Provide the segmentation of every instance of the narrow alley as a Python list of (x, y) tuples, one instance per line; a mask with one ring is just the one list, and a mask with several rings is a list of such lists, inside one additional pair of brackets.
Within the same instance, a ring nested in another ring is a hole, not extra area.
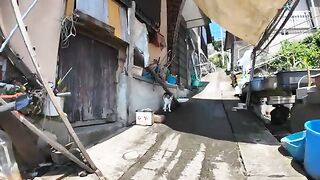
[[(223, 71), (219, 70), (218, 72), (208, 75), (204, 80), (208, 82), (206, 88), (201, 92), (196, 95), (189, 101), (178, 108), (168, 115), (164, 125), (160, 124), (145, 129), (135, 126), (117, 136), (122, 136), (123, 138), (136, 136), (130, 145), (125, 146), (121, 151), (117, 143), (122, 139), (116, 136), (110, 140), (97, 145), (88, 150), (93, 159), (99, 159), (97, 163), (103, 173), (107, 175), (111, 175), (110, 179), (213, 179), (221, 180), (234, 179), (270, 179), (274, 178), (293, 179), (305, 179), (305, 177), (299, 173), (299, 168), (294, 163), (290, 163), (291, 159), (285, 157), (278, 152), (279, 143), (270, 133), (258, 119), (255, 115), (248, 111), (239, 112), (232, 112), (231, 109), (238, 101), (232, 97), (228, 78)], [(136, 152), (139, 157), (135, 160), (128, 160), (132, 163), (123, 163), (123, 153), (130, 152)], [(151, 138), (152, 134), (146, 134), (139, 136), (135, 132), (147, 131), (152, 128), (152, 132), (158, 132), (155, 139)], [(102, 159), (104, 154), (109, 154), (112, 160), (109, 165)], [(111, 145), (116, 148), (111, 150), (107, 148)], [(148, 145), (152, 144), (148, 150)], [(145, 148), (145, 153), (141, 149)], [(130, 143), (129, 139), (126, 143)]]
[(9, 0), (0, 0), (0, 179), (17, 180), (28, 179), (49, 180), (53, 179), (118, 180), (180, 179), (193, 180), (199, 179), (234, 180), (286, 179), (290, 180), (311, 179), (320, 179), (320, 116), (318, 112), (320, 102), (320, 0), (235, 1), (231, 0), (70, 0), (31, 0), (27, 1)]

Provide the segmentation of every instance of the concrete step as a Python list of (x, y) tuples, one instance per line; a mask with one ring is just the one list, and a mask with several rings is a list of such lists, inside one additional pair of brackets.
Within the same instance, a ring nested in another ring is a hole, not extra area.
[(97, 125), (87, 126), (73, 128), (81, 141), (85, 147), (89, 147), (99, 143), (100, 142), (104, 140), (108, 139), (125, 130), (126, 129), (123, 123), (117, 122), (115, 122), (111, 123)]

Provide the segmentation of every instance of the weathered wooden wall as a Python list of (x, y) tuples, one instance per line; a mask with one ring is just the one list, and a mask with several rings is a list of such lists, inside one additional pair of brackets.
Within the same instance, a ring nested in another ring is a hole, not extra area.
[(60, 58), (59, 63), (59, 71), (60, 77), (72, 67), (73, 69), (64, 83), (69, 91), (72, 93), (71, 97), (66, 99), (64, 110), (69, 116), (71, 122), (76, 122), (82, 124), (94, 124), (99, 121), (100, 122), (115, 121), (116, 105), (116, 73), (118, 65), (117, 57), (118, 51), (115, 49), (96, 41), (82, 35), (77, 35), (76, 37), (71, 39), (69, 47), (64, 49), (60, 49), (59, 54)]
[(180, 26), (177, 40), (175, 50), (174, 48), (175, 58), (173, 64), (173, 68), (176, 72), (178, 76), (178, 83), (182, 84), (183, 86), (188, 87), (189, 83), (188, 82), (188, 77), (189, 71), (188, 73), (189, 65), (189, 61), (187, 45), (188, 41), (187, 42), (188, 31), (182, 22)]

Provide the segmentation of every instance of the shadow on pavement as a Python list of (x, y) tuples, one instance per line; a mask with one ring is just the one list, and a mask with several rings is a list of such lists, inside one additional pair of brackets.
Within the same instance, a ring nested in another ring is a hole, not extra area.
[(165, 124), (171, 128), (177, 131), (203, 136), (214, 139), (236, 142), (241, 142), (258, 144), (279, 145), (279, 143), (270, 133), (265, 127), (263, 123), (252, 112), (247, 110), (243, 110), (235, 112), (231, 109), (239, 102), (236, 100), (222, 100), (200, 99), (191, 99), (186, 103), (182, 104), (179, 108), (175, 109), (172, 113), (167, 113)]

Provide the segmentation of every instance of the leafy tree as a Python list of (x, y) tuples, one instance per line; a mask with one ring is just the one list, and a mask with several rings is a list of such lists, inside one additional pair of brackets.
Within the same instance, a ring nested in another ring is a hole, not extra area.
[(281, 48), (276, 56), (276, 60), (271, 63), (270, 64), (271, 69), (278, 70), (298, 70), (307, 69), (307, 67), (312, 68), (320, 68), (320, 33), (319, 31), (314, 34), (308, 37), (301, 41), (290, 42), (288, 41), (283, 42)]
[(227, 64), (227, 60), (228, 58), (226, 54), (224, 54), (224, 58), (225, 62), (223, 64), (222, 61), (223, 61), (221, 53), (218, 53), (209, 57), (209, 61), (210, 61), (217, 67), (219, 67), (225, 69)]

